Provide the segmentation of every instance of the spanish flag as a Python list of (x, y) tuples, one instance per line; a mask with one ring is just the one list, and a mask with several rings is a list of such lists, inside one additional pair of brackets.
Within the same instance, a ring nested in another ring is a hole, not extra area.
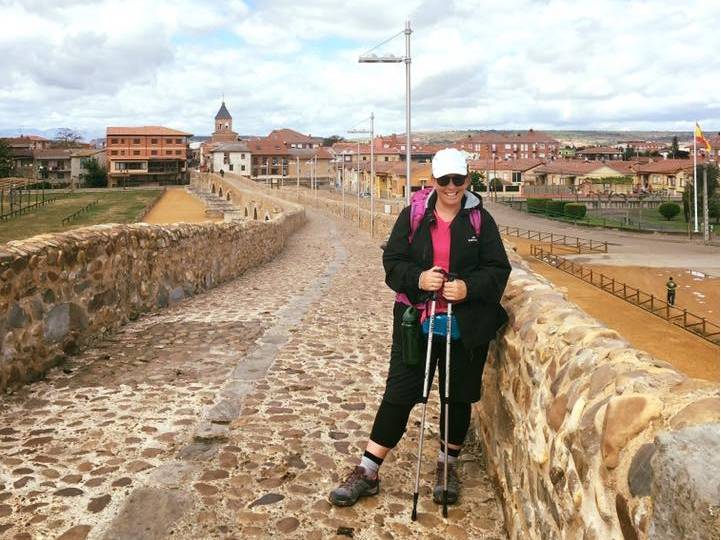
[(696, 144), (699, 146), (705, 146), (707, 151), (707, 152), (711, 152), (711, 145), (709, 141), (705, 138), (701, 129), (697, 121), (695, 125), (695, 130), (694, 135)]

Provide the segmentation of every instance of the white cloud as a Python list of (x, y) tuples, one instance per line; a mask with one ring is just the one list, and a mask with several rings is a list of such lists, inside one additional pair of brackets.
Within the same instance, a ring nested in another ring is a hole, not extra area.
[[(0, 45), (0, 128), (69, 126), (101, 134), (107, 125), (158, 123), (205, 135), (212, 130), (212, 120), (224, 92), (237, 132), (262, 134), (281, 126), (319, 134), (341, 133), (375, 111), (378, 132), (402, 132), (405, 127), (405, 81), (403, 65), (358, 65), (357, 56), (400, 31), (407, 16), (412, 20), (413, 129), (528, 128), (690, 129), (696, 119), (709, 131), (719, 128), (719, 66), (718, 51), (719, 5), (711, 0), (693, 0), (682, 4), (665, 0), (602, 0), (592, 3), (552, 0), (518, 0), (503, 4), (429, 0), (399, 3), (316, 0), (232, 1), (208, 3), (197, 0), (93, 1), (0, 0), (3, 22)], [(404, 54), (403, 35), (376, 49), (378, 54)]]

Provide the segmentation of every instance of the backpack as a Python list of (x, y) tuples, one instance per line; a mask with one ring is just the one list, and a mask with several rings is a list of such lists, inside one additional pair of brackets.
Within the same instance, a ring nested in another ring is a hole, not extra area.
[[(409, 245), (411, 243), (418, 228), (426, 212), (428, 199), (434, 188), (424, 188), (415, 192), (411, 197), (410, 214), (410, 230), (408, 238)], [(480, 210), (477, 208), (472, 208), (469, 217), (477, 237), (479, 237), (482, 223)], [(413, 305), (405, 294), (401, 293), (396, 293), (396, 301), (409, 306)], [(417, 309), (425, 310), (425, 302), (416, 305)]]
[[(408, 240), (410, 244), (425, 214), (427, 207), (427, 201), (434, 189), (428, 187), (417, 191), (411, 196), (410, 225), (410, 230)], [(477, 208), (473, 208), (470, 212), (470, 220), (477, 236), (480, 236), (481, 226), (481, 211)]]

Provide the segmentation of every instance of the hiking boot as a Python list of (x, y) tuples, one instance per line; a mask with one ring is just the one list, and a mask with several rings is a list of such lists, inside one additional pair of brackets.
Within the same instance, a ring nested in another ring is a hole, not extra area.
[[(448, 482), (447, 484), (448, 494), (447, 504), (454, 504), (457, 502), (461, 488), (455, 464), (448, 463)], [(436, 473), (436, 484), (433, 491), (433, 501), (438, 504), (443, 504), (443, 490), (444, 468), (444, 463), (438, 461)]]
[(356, 503), (359, 497), (377, 495), (379, 492), (379, 486), (380, 482), (378, 477), (372, 478), (366, 475), (366, 471), (364, 467), (360, 466), (356, 466), (349, 476), (345, 479), (343, 483), (332, 491), (329, 496), (330, 502), (337, 506), (350, 506)]

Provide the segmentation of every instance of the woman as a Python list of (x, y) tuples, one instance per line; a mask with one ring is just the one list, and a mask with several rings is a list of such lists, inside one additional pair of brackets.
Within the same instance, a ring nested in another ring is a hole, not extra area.
[[(410, 366), (403, 360), (401, 320), (409, 304), (421, 305), (435, 292), (438, 298), (436, 313), (446, 314), (448, 302), (453, 302), (453, 324), (460, 332), (460, 337), (452, 342), (451, 351), (448, 453), (448, 503), (455, 503), (459, 497), (460, 487), (455, 466), (470, 424), (471, 404), (480, 399), (481, 380), (489, 343), (508, 317), (499, 303), (511, 270), (495, 221), (482, 207), (481, 198), (467, 190), (470, 183), (465, 156), (456, 149), (447, 148), (437, 152), (432, 161), (432, 191), (426, 200), (420, 221), (413, 221), (413, 205), (405, 208), (396, 221), (383, 255), (387, 284), (399, 294), (394, 307), (394, 322), (390, 364), (385, 391), (376, 415), (368, 444), (360, 462), (342, 484), (331, 492), (329, 500), (337, 506), (350, 506), (363, 496), (379, 493), (379, 469), (389, 451), (397, 445), (403, 435), (410, 412), (415, 404), (423, 401), (424, 364)], [(444, 388), (445, 364), (445, 337), (434, 336), (432, 348), (430, 381), (434, 377), (435, 363), (439, 363), (439, 388)], [(442, 439), (433, 498), (438, 505), (442, 503), (444, 444)], [(439, 433), (443, 435), (445, 418), (442, 406)], [(453, 281), (446, 278), (449, 274), (457, 276)]]

